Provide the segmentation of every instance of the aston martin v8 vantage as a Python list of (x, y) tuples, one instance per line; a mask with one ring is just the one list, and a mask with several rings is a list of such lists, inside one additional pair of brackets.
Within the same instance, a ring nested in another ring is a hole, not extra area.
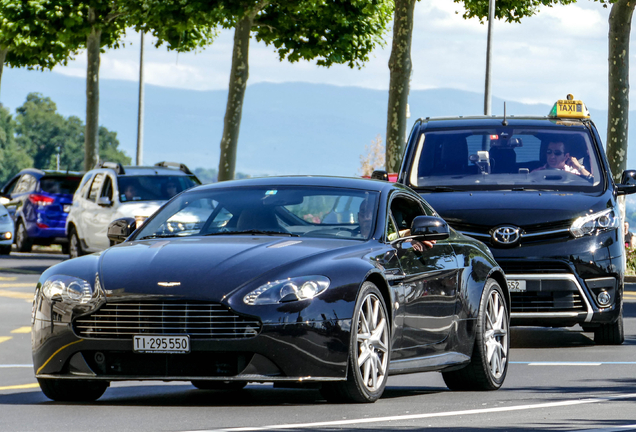
[(224, 182), (197, 187), (177, 195), (137, 228), (134, 219), (116, 219), (107, 232), (115, 245), (102, 252), (65, 261), (46, 270), (37, 284), (32, 315), (32, 340), (35, 375), (45, 395), (54, 400), (97, 400), (114, 380), (187, 380), (200, 389), (240, 389), (250, 382), (319, 386), (324, 397), (331, 401), (372, 402), (381, 397), (389, 375), (438, 370), (450, 389), (496, 390), (503, 384), (508, 367), (510, 301), (505, 275), (483, 243), (453, 231), (420, 196), (405, 186), (376, 180), (324, 177), (275, 177)]

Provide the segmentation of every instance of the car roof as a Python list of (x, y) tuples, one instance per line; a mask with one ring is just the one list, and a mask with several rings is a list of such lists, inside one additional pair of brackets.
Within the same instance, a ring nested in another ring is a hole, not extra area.
[(42, 170), (35, 168), (28, 168), (20, 171), (18, 175), (26, 174), (27, 173), (32, 175), (35, 177), (40, 178), (44, 176), (74, 177), (81, 177), (85, 174), (83, 172), (60, 170)]
[(193, 189), (200, 190), (221, 188), (244, 187), (264, 187), (287, 186), (305, 186), (326, 187), (356, 189), (370, 191), (385, 192), (391, 189), (399, 189), (414, 193), (410, 188), (402, 185), (381, 180), (349, 177), (321, 176), (275, 176), (271, 177), (251, 178), (237, 180), (233, 180), (199, 186)]
[(153, 166), (123, 166), (124, 170), (124, 174), (118, 173), (116, 169), (110, 168), (95, 168), (89, 172), (115, 172), (116, 176), (120, 177), (133, 176), (149, 176), (153, 175), (162, 176), (190, 176), (193, 174), (188, 174), (178, 169), (165, 167)]
[[(457, 117), (443, 117), (431, 118), (433, 117), (421, 118), (420, 121), (426, 129), (439, 129), (463, 127), (501, 127), (504, 120), (504, 116), (461, 116)], [(531, 127), (559, 127), (563, 126), (574, 127), (578, 126), (582, 128), (592, 120), (587, 119), (562, 119), (544, 116), (506, 116), (505, 119), (508, 126)]]

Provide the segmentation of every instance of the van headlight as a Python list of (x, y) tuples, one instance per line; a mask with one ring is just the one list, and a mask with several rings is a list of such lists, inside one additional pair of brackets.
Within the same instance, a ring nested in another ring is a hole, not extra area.
[(62, 275), (55, 275), (48, 278), (42, 286), (41, 291), (44, 297), (51, 301), (60, 301), (79, 305), (93, 303), (97, 301), (101, 295), (101, 289), (98, 275), (96, 277), (94, 286), (82, 279), (70, 276)]
[(588, 235), (594, 235), (606, 231), (617, 229), (620, 225), (620, 220), (616, 215), (613, 209), (608, 209), (601, 212), (580, 217), (574, 221), (570, 229), (570, 231), (574, 237), (582, 237)]
[(245, 296), (243, 300), (246, 305), (259, 305), (283, 303), (293, 301), (304, 300), (313, 298), (327, 289), (331, 281), (326, 276), (306, 276), (273, 281), (263, 285)]

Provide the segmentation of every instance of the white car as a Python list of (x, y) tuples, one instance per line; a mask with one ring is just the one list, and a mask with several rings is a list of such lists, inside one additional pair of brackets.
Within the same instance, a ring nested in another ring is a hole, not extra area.
[(4, 205), (0, 204), (0, 254), (5, 255), (10, 254), (13, 241), (14, 231), (14, 224), (13, 220)]
[(183, 164), (161, 162), (153, 166), (123, 166), (117, 163), (103, 162), (99, 166), (85, 174), (73, 198), (73, 204), (66, 220), (66, 234), (69, 240), (69, 255), (73, 258), (92, 252), (102, 251), (111, 245), (107, 235), (108, 225), (114, 220), (125, 217), (133, 217), (140, 224), (173, 196), (200, 183), (196, 176)]

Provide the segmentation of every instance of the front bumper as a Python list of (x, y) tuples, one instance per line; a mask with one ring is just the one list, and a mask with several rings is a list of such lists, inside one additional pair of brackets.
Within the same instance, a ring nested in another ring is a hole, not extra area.
[(272, 324), (263, 324), (258, 335), (236, 339), (211, 339), (190, 335), (190, 353), (185, 354), (145, 353), (134, 353), (132, 338), (86, 337), (77, 334), (77, 326), (62, 315), (55, 312), (55, 306), (43, 301), (37, 308), (32, 330), (34, 370), (37, 378), (117, 380), (235, 380), (257, 382), (278, 382), (332, 381), (346, 379), (350, 320), (328, 319), (324, 321)]
[[(619, 232), (615, 230), (600, 235), (577, 238), (562, 238), (549, 241), (539, 241), (508, 249), (491, 248), (495, 258), (504, 270), (509, 281), (522, 280), (526, 282), (526, 292), (511, 292), (511, 324), (564, 327), (580, 324), (591, 328), (599, 324), (615, 322), (620, 316), (623, 293), (625, 263), (623, 242), (618, 239)], [(599, 302), (598, 296), (602, 290), (610, 294), (610, 303), (604, 305)]]

